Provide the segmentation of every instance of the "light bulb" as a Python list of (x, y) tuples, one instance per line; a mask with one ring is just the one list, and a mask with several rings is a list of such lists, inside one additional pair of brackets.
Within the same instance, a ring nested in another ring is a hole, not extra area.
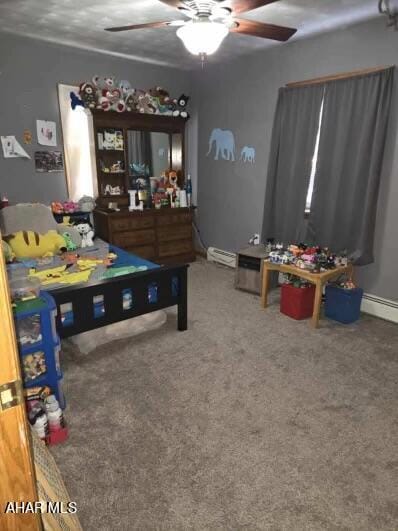
[(189, 52), (195, 55), (210, 55), (216, 52), (222, 42), (229, 32), (228, 28), (224, 24), (216, 22), (212, 22), (207, 19), (203, 21), (199, 20), (191, 21), (177, 30), (176, 34), (182, 41)]

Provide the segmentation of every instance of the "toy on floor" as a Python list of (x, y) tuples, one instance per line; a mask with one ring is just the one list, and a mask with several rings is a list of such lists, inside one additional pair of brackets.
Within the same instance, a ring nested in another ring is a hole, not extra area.
[(33, 430), (46, 444), (51, 445), (57, 444), (65, 441), (68, 437), (68, 431), (65, 420), (64, 415), (56, 398), (48, 387), (42, 388), (33, 388), (28, 391), (33, 391), (27, 399), (28, 418)]
[(90, 224), (86, 223), (80, 223), (76, 225), (76, 228), (80, 234), (82, 238), (82, 245), (81, 243), (82, 248), (90, 247), (94, 245), (93, 239), (94, 237), (94, 232)]

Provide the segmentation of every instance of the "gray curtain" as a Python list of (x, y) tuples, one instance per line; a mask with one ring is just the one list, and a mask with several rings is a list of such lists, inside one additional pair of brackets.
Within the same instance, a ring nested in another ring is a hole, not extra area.
[(274, 120), (268, 170), (262, 233), (262, 241), (272, 237), (285, 243), (301, 240), (305, 234), (305, 221), (304, 216), (306, 196), (310, 176), (312, 160), (315, 146), (324, 87), (318, 85), (296, 88), (280, 88)]
[(394, 69), (390, 68), (383, 71), (362, 76), (325, 83), (324, 104), (316, 174), (308, 228), (308, 239), (337, 251), (347, 250), (358, 266), (373, 262), (373, 245), (377, 202), (390, 107)]

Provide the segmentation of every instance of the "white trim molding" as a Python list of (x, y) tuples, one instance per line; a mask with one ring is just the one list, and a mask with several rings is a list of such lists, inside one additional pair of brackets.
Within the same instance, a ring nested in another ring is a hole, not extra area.
[(394, 301), (373, 295), (364, 293), (361, 306), (361, 311), (368, 314), (377, 317), (396, 323), (398, 323), (398, 301)]

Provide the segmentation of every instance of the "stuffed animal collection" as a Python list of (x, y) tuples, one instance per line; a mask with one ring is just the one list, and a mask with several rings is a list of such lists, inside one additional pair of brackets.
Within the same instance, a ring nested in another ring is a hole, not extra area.
[(72, 109), (79, 105), (89, 109), (98, 109), (106, 111), (125, 112), (135, 112), (145, 114), (160, 114), (168, 116), (181, 117), (185, 119), (189, 119), (189, 114), (187, 108), (189, 97), (184, 94), (174, 100), (164, 88), (158, 86), (148, 90), (136, 89), (132, 87), (129, 81), (123, 80), (117, 82), (113, 76), (103, 77), (96, 75), (89, 81), (80, 83), (78, 94), (70, 93)]

